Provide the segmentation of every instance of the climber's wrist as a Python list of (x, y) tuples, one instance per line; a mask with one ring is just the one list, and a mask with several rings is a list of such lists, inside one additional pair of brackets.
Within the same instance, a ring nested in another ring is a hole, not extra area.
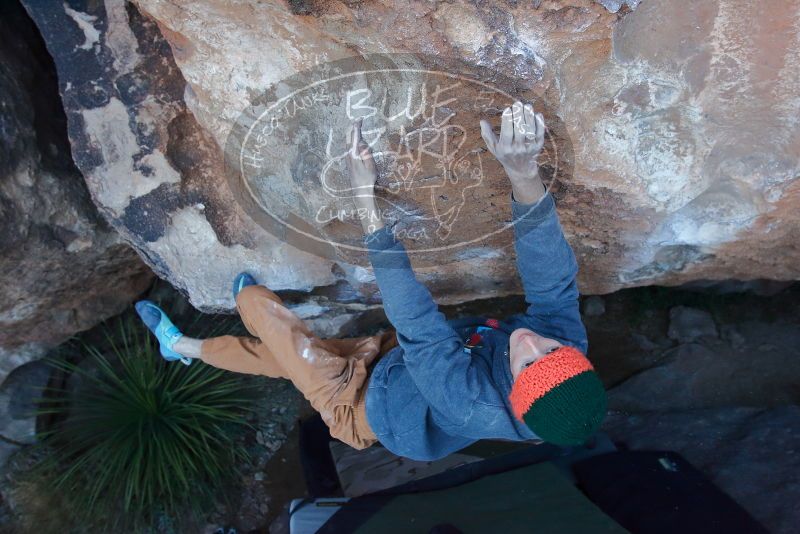
[(378, 230), (384, 226), (381, 216), (375, 201), (374, 196), (368, 195), (364, 195), (355, 198), (354, 201), (356, 208), (356, 217), (361, 224), (365, 234)]
[(513, 196), (516, 201), (526, 204), (537, 202), (544, 195), (546, 191), (537, 169), (533, 175), (526, 176), (517, 174), (508, 173), (512, 188)]
[(542, 181), (540, 179), (538, 164), (533, 169), (516, 170), (504, 166), (504, 169), (508, 177), (512, 184), (519, 183), (523, 184), (526, 182)]
[(364, 235), (368, 235), (383, 228), (384, 224), (377, 209), (361, 214), (360, 219)]
[(354, 204), (358, 210), (369, 210), (373, 211), (376, 210), (376, 203), (373, 194), (363, 194), (354, 198)]

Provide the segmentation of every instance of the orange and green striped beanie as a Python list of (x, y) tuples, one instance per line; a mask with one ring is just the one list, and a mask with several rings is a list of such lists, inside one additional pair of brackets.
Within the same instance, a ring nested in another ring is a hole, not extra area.
[(509, 399), (515, 416), (524, 423), (544, 441), (563, 446), (581, 445), (597, 431), (606, 413), (606, 396), (604, 387), (588, 359), (578, 350), (572, 347), (563, 346), (534, 362), (522, 371), (513, 384)]

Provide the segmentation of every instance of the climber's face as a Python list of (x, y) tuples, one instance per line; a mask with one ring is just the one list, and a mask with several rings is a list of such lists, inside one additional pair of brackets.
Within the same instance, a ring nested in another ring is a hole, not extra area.
[(513, 331), (510, 337), (509, 344), (509, 352), (511, 372), (514, 380), (527, 366), (563, 345), (555, 340), (541, 336), (531, 330), (523, 328), (520, 328)]

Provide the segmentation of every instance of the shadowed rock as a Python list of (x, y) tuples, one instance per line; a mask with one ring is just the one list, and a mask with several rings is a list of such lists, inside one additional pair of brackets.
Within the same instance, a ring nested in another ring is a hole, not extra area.
[(150, 284), (153, 275), (139, 257), (99, 215), (81, 174), (72, 162), (66, 120), (59, 96), (54, 66), (34, 25), (21, 6), (13, 2), (2, 2), (0, 13), (0, 382), (16, 366), (41, 356), (47, 349), (121, 311)]

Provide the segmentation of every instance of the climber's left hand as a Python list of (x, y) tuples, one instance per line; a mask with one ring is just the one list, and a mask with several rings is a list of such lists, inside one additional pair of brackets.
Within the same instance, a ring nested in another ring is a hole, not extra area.
[(374, 190), (377, 179), (377, 168), (371, 151), (368, 145), (364, 140), (361, 132), (362, 120), (360, 118), (352, 124), (348, 134), (348, 152), (345, 158), (350, 177), (351, 188), (356, 209), (356, 216), (359, 220), (365, 233), (368, 234), (380, 229), (384, 226), (375, 201)]
[(352, 123), (348, 135), (348, 153), (345, 159), (350, 176), (351, 187), (356, 198), (372, 197), (374, 194), (374, 187), (377, 180), (377, 171), (371, 150), (363, 138), (361, 130), (362, 122), (361, 118)]

